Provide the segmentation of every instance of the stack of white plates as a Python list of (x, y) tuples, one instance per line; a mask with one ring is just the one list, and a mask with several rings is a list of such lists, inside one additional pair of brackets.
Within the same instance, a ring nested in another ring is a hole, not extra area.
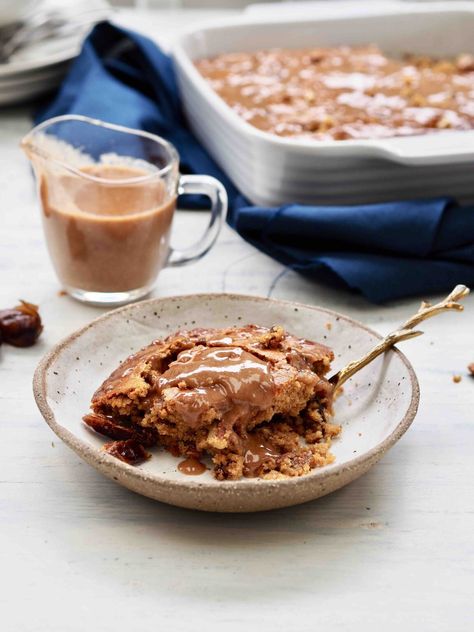
[[(44, 40), (33, 42), (20, 49), (10, 57), (6, 63), (0, 63), (0, 105), (11, 105), (30, 100), (50, 91), (59, 85), (67, 70), (69, 63), (79, 52), (83, 39), (89, 31), (94, 22), (105, 19), (108, 13), (108, 5), (102, 0), (80, 0), (73, 3), (74, 11), (71, 11), (71, 3), (61, 3), (73, 23), (77, 18), (77, 28), (67, 29), (67, 34), (55, 35)], [(41, 3), (29, 2), (29, 11), (36, 12), (58, 7), (58, 2), (53, 0), (45, 0)], [(13, 2), (9, 2), (4, 4), (0, 1), (0, 25), (5, 33), (5, 20), (9, 19), (6, 14), (2, 16), (3, 8), (11, 9)], [(81, 9), (85, 4), (91, 18), (91, 22), (87, 23), (81, 15)], [(29, 14), (26, 9), (20, 19), (22, 23), (28, 20)], [(98, 12), (89, 11), (97, 6)], [(8, 30), (16, 28), (12, 26)]]

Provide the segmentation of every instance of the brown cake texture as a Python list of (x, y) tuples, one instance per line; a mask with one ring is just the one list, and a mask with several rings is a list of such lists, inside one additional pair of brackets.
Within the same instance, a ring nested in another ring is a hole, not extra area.
[(335, 460), (330, 451), (331, 440), (340, 433), (340, 427), (331, 423), (333, 387), (325, 377), (334, 353), (324, 345), (291, 335), (278, 325), (270, 328), (253, 325), (220, 329), (197, 329), (179, 332), (154, 342), (122, 362), (93, 395), (91, 406), (93, 412), (83, 418), (88, 426), (120, 443), (121, 451), (111, 442), (104, 448), (115, 456), (132, 453), (131, 463), (142, 461), (148, 454), (145, 450), (137, 454), (137, 446), (161, 445), (175, 455), (195, 459), (211, 457), (215, 477), (219, 480), (260, 477), (269, 479), (301, 475)]

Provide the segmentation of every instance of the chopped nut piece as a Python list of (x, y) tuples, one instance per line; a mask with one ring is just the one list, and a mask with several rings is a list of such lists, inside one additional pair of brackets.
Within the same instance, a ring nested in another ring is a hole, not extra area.
[(449, 122), (449, 119), (445, 117), (441, 117), (436, 123), (436, 127), (439, 129), (447, 129), (452, 127), (452, 124), (450, 120)]
[(457, 58), (456, 65), (459, 70), (463, 72), (470, 72), (474, 71), (474, 56), (469, 54), (462, 54)]
[(432, 69), (436, 72), (448, 74), (452, 73), (455, 69), (455, 65), (451, 62), (447, 61), (443, 61), (436, 63)]
[(423, 95), (419, 94), (414, 94), (411, 98), (411, 105), (418, 107), (422, 107), (426, 105), (426, 99)]
[(286, 335), (284, 329), (280, 326), (273, 326), (268, 333), (263, 334), (260, 340), (263, 346), (270, 348), (274, 347), (278, 347), (278, 346), (281, 341)]
[(454, 383), (457, 383), (461, 382), (462, 378), (462, 376), (460, 375), (454, 375), (452, 378), (452, 379)]

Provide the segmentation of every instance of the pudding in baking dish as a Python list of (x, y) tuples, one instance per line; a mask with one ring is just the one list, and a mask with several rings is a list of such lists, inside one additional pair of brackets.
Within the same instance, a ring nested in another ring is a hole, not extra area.
[(324, 345), (291, 335), (278, 326), (271, 328), (248, 325), (223, 329), (198, 329), (180, 332), (154, 342), (122, 362), (93, 395), (91, 406), (93, 412), (84, 417), (85, 424), (116, 441), (105, 445), (106, 451), (131, 464), (139, 463), (149, 456), (145, 448), (157, 444), (185, 459), (180, 471), (196, 474), (205, 469), (200, 458), (211, 457), (214, 476), (219, 480), (259, 477), (270, 479), (303, 475), (334, 460), (330, 450), (331, 440), (340, 433), (340, 427), (331, 423), (333, 387), (326, 377), (334, 353)]
[(450, 130), (468, 130), (474, 128), (474, 56), (463, 54), (452, 60), (408, 55), (402, 59), (390, 58), (373, 45), (360, 47), (343, 46), (327, 48), (277, 49), (225, 54), (195, 62), (197, 69), (222, 99), (244, 120), (259, 129), (279, 136), (323, 140), (374, 139), (398, 136), (409, 136)]

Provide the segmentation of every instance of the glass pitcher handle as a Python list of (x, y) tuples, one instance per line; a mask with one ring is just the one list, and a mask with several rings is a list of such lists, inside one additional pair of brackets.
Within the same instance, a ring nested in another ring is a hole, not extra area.
[(171, 248), (167, 266), (179, 266), (187, 264), (197, 260), (207, 253), (214, 244), (217, 238), (227, 214), (228, 201), (226, 191), (223, 185), (216, 179), (210, 176), (198, 175), (185, 175), (180, 177), (178, 188), (178, 195), (189, 194), (199, 194), (204, 195), (211, 200), (210, 221), (204, 233), (196, 243), (184, 249), (175, 249)]

